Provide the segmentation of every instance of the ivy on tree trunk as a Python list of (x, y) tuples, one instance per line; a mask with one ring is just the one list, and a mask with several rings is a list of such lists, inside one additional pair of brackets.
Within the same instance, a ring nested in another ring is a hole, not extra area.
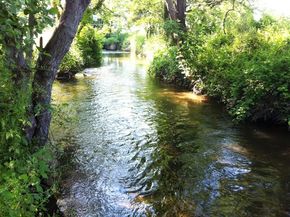
[(26, 131), (28, 139), (31, 140), (36, 141), (38, 145), (42, 146), (47, 142), (51, 118), (51, 113), (50, 109), (52, 86), (56, 76), (58, 68), (63, 58), (68, 51), (74, 38), (83, 15), (91, 0), (66, 0), (66, 5), (63, 13), (60, 19), (58, 27), (55, 30), (51, 38), (40, 54), (37, 61), (35, 74), (33, 80), (33, 84), (32, 103), (31, 110), (32, 114), (30, 119), (31, 125)]

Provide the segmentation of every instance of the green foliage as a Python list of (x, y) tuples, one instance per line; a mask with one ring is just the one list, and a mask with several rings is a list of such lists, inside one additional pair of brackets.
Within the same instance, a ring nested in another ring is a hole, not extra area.
[(177, 47), (172, 46), (164, 50), (158, 52), (154, 58), (153, 61), (148, 70), (150, 74), (161, 80), (169, 82), (169, 83), (174, 82), (174, 79), (176, 75), (181, 74), (181, 72), (178, 67), (178, 63), (177, 54), (178, 50)]
[(142, 35), (136, 35), (135, 38), (135, 51), (137, 55), (143, 54), (143, 45), (144, 47), (146, 37)]
[(43, 188), (41, 182), (42, 179), (46, 179), (49, 169), (48, 164), (48, 160), (52, 158), (47, 154), (47, 150), (43, 149), (29, 156), (28, 153), (20, 158), (11, 160), (6, 162), (0, 166), (1, 177), (0, 178), (0, 215), (9, 217), (24, 216), (34, 216), (38, 213), (45, 213), (45, 208), (44, 206), (50, 194), (49, 190)]
[(116, 45), (117, 50), (124, 50), (129, 48), (129, 45), (128, 40), (129, 34), (127, 33), (121, 33), (121, 31), (117, 31), (117, 32), (109, 34), (108, 34), (104, 40), (104, 43), (105, 47), (114, 44)]
[(12, 73), (5, 67), (3, 58), (1, 56), (0, 72), (1, 70), (0, 83), (0, 94), (1, 98), (0, 105), (0, 114), (1, 122), (0, 129), (1, 129), (0, 133), (1, 149), (0, 156), (1, 164), (12, 157), (15, 158), (21, 156), (22, 144), (27, 146), (26, 142), (23, 138), (21, 128), (27, 123), (26, 112), (26, 103), (28, 102), (29, 98), (28, 98), (30, 90), (25, 90), (21, 91), (21, 87), (20, 86), (17, 92), (13, 86), (13, 80)]
[(290, 86), (290, 48), (289, 39), (281, 39), (279, 34), (274, 35), (273, 31), (271, 34), (273, 38), (270, 41), (266, 33), (246, 33), (233, 36), (215, 35), (204, 44), (203, 52), (198, 54), (197, 61), (195, 65), (202, 73), (208, 94), (214, 96), (219, 97), (227, 106), (231, 114), (238, 120), (250, 119), (255, 120), (268, 120), (276, 122), (286, 122), (290, 112), (289, 108), (290, 96), (289, 90)]
[(122, 42), (121, 46), (121, 50), (123, 50), (127, 51), (131, 49), (131, 44), (130, 40), (129, 35), (127, 35)]
[[(160, 53), (155, 57), (150, 68), (150, 73), (167, 81), (171, 82), (173, 77), (183, 73), (194, 80), (200, 80), (205, 92), (209, 95), (218, 98), (225, 103), (231, 115), (238, 121), (246, 120), (259, 121), (271, 121), (281, 123), (287, 123), (290, 115), (290, 22), (286, 20), (277, 20), (267, 15), (259, 21), (254, 20), (252, 11), (239, 5), (235, 10), (230, 12), (225, 20), (225, 14), (231, 7), (231, 5), (224, 3), (220, 5), (212, 8), (205, 4), (192, 9), (187, 15), (187, 32), (182, 33), (182, 42), (179, 43), (178, 48), (174, 47), (171, 49), (176, 50), (175, 59), (171, 50)], [(175, 34), (179, 34), (173, 23), (166, 21), (164, 25), (165, 32), (170, 35)]]
[[(17, 46), (18, 48), (21, 47), (24, 51), (28, 52), (31, 50), (31, 46), (35, 43), (33, 37), (37, 37), (42, 32), (44, 28), (50, 25), (52, 26), (57, 9), (50, 6), (50, 2), (46, 0), (29, 0), (25, 1), (19, 0), (8, 0), (6, 1), (0, 1), (0, 30), (1, 28), (0, 42), (4, 47)], [(29, 16), (33, 16), (33, 22), (29, 22)], [(6, 42), (9, 41), (9, 43)]]
[(44, 213), (44, 205), (50, 194), (49, 190), (42, 188), (41, 180), (48, 179), (48, 162), (51, 158), (47, 149), (41, 149), (36, 152), (26, 140), (22, 129), (28, 124), (27, 111), (27, 105), (29, 105), (31, 93), (30, 89), (19, 86), (15, 87), (11, 71), (6, 68), (3, 58), (1, 57), (0, 72), (1, 70), (0, 83), (0, 156), (0, 216), (14, 217), (21, 216), (34, 216), (38, 213)]
[(173, 85), (178, 87), (182, 87), (183, 88), (188, 89), (192, 88), (192, 83), (190, 79), (188, 79), (181, 67), (179, 62), (180, 60), (180, 54), (178, 50), (178, 47), (174, 46), (173, 46), (166, 48), (156, 53), (152, 62), (148, 70), (150, 75), (153, 76), (159, 80)]
[(174, 20), (166, 20), (164, 23), (163, 28), (165, 32), (165, 34), (167, 37), (168, 38), (175, 37), (182, 34), (182, 31), (178, 22)]
[(77, 37), (76, 43), (81, 53), (84, 62), (84, 66), (89, 67), (96, 67), (101, 65), (102, 59), (102, 52), (103, 36), (96, 31), (92, 26), (88, 25), (81, 30)]
[(81, 71), (82, 69), (83, 63), (83, 59), (81, 55), (80, 51), (76, 45), (74, 44), (73, 44), (68, 52), (63, 59), (61, 64), (59, 68), (59, 73), (65, 73), (69, 72), (75, 74)]
[(133, 0), (126, 6), (128, 7), (130, 11), (128, 19), (131, 25), (134, 26), (141, 26), (146, 32), (147, 36), (152, 36), (150, 35), (158, 34), (162, 28), (163, 18), (164, 13), (163, 15), (164, 2), (160, 0)]

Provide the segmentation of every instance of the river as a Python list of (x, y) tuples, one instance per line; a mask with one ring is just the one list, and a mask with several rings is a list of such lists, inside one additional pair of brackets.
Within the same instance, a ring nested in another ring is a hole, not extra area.
[[(145, 63), (127, 54), (105, 54), (103, 67), (86, 70), (87, 77), (80, 76), (73, 82), (55, 82), (53, 96), (55, 104), (67, 104), (65, 112), (78, 120), (70, 120), (58, 127), (53, 127), (52, 134), (64, 151), (61, 160), (61, 165), (63, 172), (58, 203), (65, 216), (95, 217), (152, 216), (185, 217), (191, 216), (258, 217), (290, 216), (290, 136), (286, 129), (261, 127), (250, 125), (237, 125), (233, 123), (222, 106), (195, 96), (190, 93), (159, 84), (147, 75)], [(61, 115), (55, 118), (62, 119)]]

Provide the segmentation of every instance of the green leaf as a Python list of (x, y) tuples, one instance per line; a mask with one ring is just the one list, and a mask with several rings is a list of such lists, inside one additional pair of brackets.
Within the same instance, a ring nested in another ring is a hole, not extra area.
[(31, 12), (30, 11), (27, 7), (25, 10), (24, 8), (24, 14), (27, 15)]
[(59, 14), (57, 13), (59, 12), (57, 8), (51, 8), (51, 10), (50, 8), (48, 12), (53, 15)]

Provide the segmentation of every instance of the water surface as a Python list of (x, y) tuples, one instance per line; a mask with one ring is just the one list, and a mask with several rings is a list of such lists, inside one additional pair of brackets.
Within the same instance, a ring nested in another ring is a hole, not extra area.
[(54, 98), (56, 103), (66, 103), (76, 112), (72, 115), (79, 118), (71, 124), (62, 126), (53, 131), (57, 140), (64, 145), (65, 152), (62, 162), (64, 173), (61, 185), (62, 193), (58, 202), (66, 216), (94, 217), (99, 216), (167, 216), (171, 217), (204, 216), (247, 216), (251, 217), (290, 216), (290, 136), (287, 130), (235, 125), (220, 106), (193, 96), (189, 93), (176, 90), (156, 83), (146, 74), (146, 66), (127, 54), (106, 54), (103, 66), (97, 69), (90, 69), (86, 71), (87, 76), (81, 76), (75, 81), (67, 83), (57, 83), (54, 87)]

